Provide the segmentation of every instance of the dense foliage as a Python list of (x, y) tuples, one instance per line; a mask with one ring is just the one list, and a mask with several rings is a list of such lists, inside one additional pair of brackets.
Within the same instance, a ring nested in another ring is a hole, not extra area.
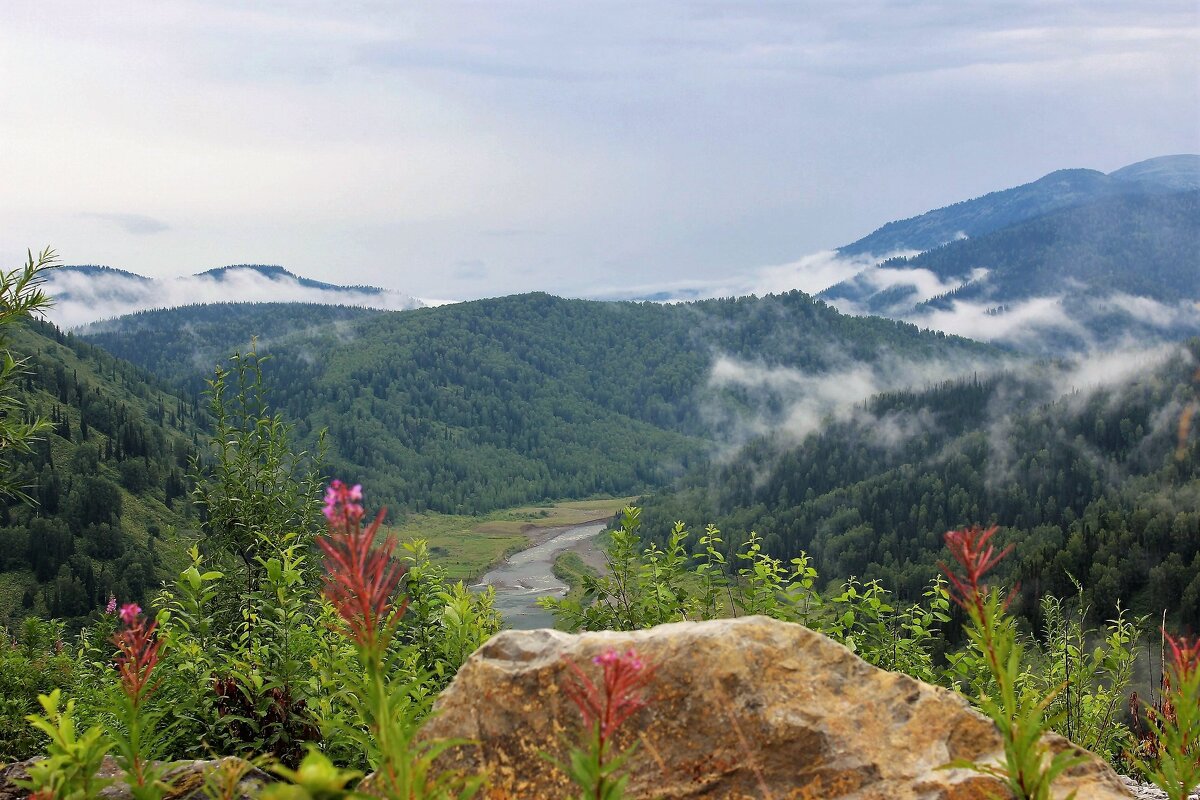
[(390, 507), (471, 514), (543, 499), (629, 493), (665, 483), (706, 455), (708, 438), (746, 398), (740, 394), (712, 392), (707, 383), (714, 355), (721, 354), (759, 365), (779, 365), (817, 373), (851, 362), (871, 364), (896, 356), (918, 361), (948, 355), (989, 353), (986, 347), (888, 320), (847, 317), (797, 291), (785, 295), (673, 305), (590, 302), (533, 294), (387, 314), (307, 310), (316, 327), (282, 321), (294, 312), (294, 306), (195, 307), (134, 315), (88, 337), (122, 357), (198, 389), (196, 353), (190, 346), (174, 351), (156, 346), (167, 330), (198, 330), (208, 344), (200, 354), (215, 361), (261, 332), (260, 349), (273, 355), (265, 370), (279, 404), (308, 443), (322, 427), (329, 431), (331, 469), (341, 474), (370, 474), (381, 499)]
[[(984, 589), (978, 578), (1002, 560), (1013, 544), (998, 552), (987, 545), (996, 530), (984, 534), (976, 528), (944, 534), (955, 560), (967, 559), (964, 576), (948, 571), (948, 582), (931, 569), (924, 592), (911, 602), (902, 600), (876, 580), (834, 579), (822, 590), (820, 574), (806, 554), (786, 562), (764, 551), (761, 539), (753, 535), (728, 555), (722, 532), (710, 523), (696, 536), (682, 523), (675, 524), (663, 546), (643, 539), (641, 508), (626, 508), (610, 537), (603, 572), (583, 577), (584, 596), (541, 600), (568, 630), (634, 630), (682, 620), (705, 620), (740, 614), (759, 614), (806, 625), (839, 641), (876, 666), (955, 689), (992, 714), (1003, 731), (1020, 729), (1034, 738), (1013, 752), (1028, 773), (1038, 733), (1051, 727), (1126, 771), (1149, 766), (1130, 726), (1121, 724), (1144, 621), (1122, 612), (1094, 629), (1082, 593), (1066, 602), (1046, 595), (1042, 623), (1029, 630), (1007, 613), (1008, 601)], [(987, 636), (977, 637), (979, 613), (989, 616)], [(967, 625), (966, 642), (959, 632), (959, 622)], [(964, 550), (955, 543), (966, 540), (974, 545)]]
[[(209, 392), (213, 428), (203, 450), (209, 456), (194, 460), (195, 498), (202, 514), (199, 542), (186, 553), (190, 562), (153, 600), (154, 618), (143, 617), (138, 604), (123, 598), (110, 597), (71, 644), (62, 623), (26, 618), (11, 646), (0, 649), (0, 670), (7, 678), (0, 699), (0, 760), (31, 756), (43, 742), (20, 722), (43, 705), (37, 728), (54, 741), (87, 729), (90, 749), (112, 748), (151, 798), (159, 778), (137, 770), (155, 760), (202, 757), (214, 751), (251, 757), (265, 753), (285, 765), (297, 766), (309, 746), (317, 746), (344, 766), (378, 765), (381, 751), (363, 746), (365, 717), (351, 679), (363, 670), (367, 654), (347, 639), (337, 619), (362, 596), (363, 586), (351, 583), (341, 594), (331, 588), (346, 577), (329, 565), (339, 551), (322, 540), (327, 570), (325, 592), (320, 590), (318, 462), (290, 449), (292, 428), (267, 405), (256, 356), (234, 356), (232, 371), (216, 373)], [(387, 665), (387, 683), (396, 683), (388, 717), (396, 735), (409, 735), (467, 656), (500, 627), (490, 592), (471, 594), (461, 583), (452, 585), (418, 539), (372, 559), (395, 579), (369, 602), (388, 601), (404, 574), (404, 602), (390, 618), (386, 645), (372, 649), (369, 657)], [(60, 752), (51, 747), (52, 765), (82, 755), (77, 741)], [(378, 524), (352, 537), (365, 553), (371, 548)], [(113, 644), (117, 644), (122, 689), (113, 693)], [(48, 766), (43, 777), (58, 780), (64, 772)], [(338, 531), (326, 502), (331, 538)], [(58, 691), (71, 698), (64, 707)]]
[[(711, 520), (738, 537), (758, 530), (767, 552), (786, 560), (806, 552), (826, 575), (878, 578), (907, 598), (918, 597), (937, 561), (943, 531), (975, 522), (1002, 525), (1020, 553), (1005, 566), (1033, 595), (1072, 596), (1075, 577), (1086, 586), (1088, 599), (1100, 614), (1113, 615), (1118, 599), (1142, 611), (1169, 609), (1184, 625), (1200, 626), (1200, 508), (1196, 495), (1200, 458), (1196, 434), (1178, 448), (1178, 420), (1194, 391), (1193, 377), (1200, 341), (1132, 381), (1076, 391), (1061, 385), (1060, 365), (956, 381), (918, 392), (895, 392), (878, 396), (844, 420), (828, 420), (822, 429), (799, 442), (782, 437), (759, 439), (733, 460), (695, 471), (680, 490), (646, 500), (644, 516), (652, 540), (665, 543), (675, 519), (696, 526)], [(1022, 610), (1037, 619), (1040, 608), (1028, 604)]]

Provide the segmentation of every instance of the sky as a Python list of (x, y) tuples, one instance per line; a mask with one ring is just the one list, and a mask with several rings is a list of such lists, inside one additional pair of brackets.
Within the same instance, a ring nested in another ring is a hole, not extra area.
[(678, 2), (531, 0), (474, 2), (89, 2), (4, 0), (0, 16), (0, 263), (16, 267), (28, 248), (55, 247), (67, 264), (103, 264), (158, 278), (185, 275), (228, 264), (280, 264), (303, 276), (343, 284), (372, 284), (429, 299), (467, 299), (536, 290), (574, 296), (616, 294), (634, 287), (689, 286), (818, 290), (833, 276), (822, 252), (857, 239), (883, 223), (1075, 166), (1109, 171), (1151, 156), (1200, 151), (1200, 7), (1192, 0), (929, 0)]

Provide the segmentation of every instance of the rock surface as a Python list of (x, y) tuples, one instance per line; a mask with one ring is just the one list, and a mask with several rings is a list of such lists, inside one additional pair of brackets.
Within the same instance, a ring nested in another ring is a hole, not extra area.
[[(1164, 791), (1153, 785), (1140, 782), (1126, 776), (1121, 776), (1121, 779), (1133, 797), (1139, 800), (1168, 800), (1168, 796)], [(1194, 793), (1189, 796), (1190, 800), (1200, 800), (1200, 794)]]
[[(629, 798), (733, 798), (895, 800), (981, 800), (995, 793), (1006, 796), (998, 781), (968, 771), (940, 769), (955, 758), (997, 762), (1003, 750), (993, 725), (952, 692), (871, 667), (842, 646), (803, 627), (759, 616), (700, 623), (676, 623), (641, 632), (568, 634), (550, 630), (502, 632), (473, 654), (436, 705), (437, 714), (421, 731), (424, 738), (464, 738), (477, 742), (443, 754), (440, 767), (489, 771), (491, 800), (572, 797), (566, 777), (539, 753), (562, 758), (581, 728), (578, 712), (560, 688), (569, 658), (597, 676), (589, 660), (607, 650), (633, 648), (658, 670), (651, 685), (652, 703), (627, 721), (617, 741), (624, 746), (640, 741), (630, 762)], [(1059, 779), (1053, 796), (1064, 799), (1073, 790), (1080, 800), (1131, 798), (1120, 778), (1096, 756)], [(1074, 747), (1061, 737), (1049, 736), (1046, 743), (1055, 751)]]
[[(206, 800), (207, 796), (204, 790), (206, 776), (211, 776), (212, 781), (229, 789), (222, 796), (243, 800), (251, 800), (257, 796), (262, 786), (272, 780), (270, 776), (243, 760), (231, 756), (213, 761), (176, 762), (172, 765), (163, 778), (173, 788), (165, 796), (166, 800)], [(32, 760), (0, 766), (0, 800), (22, 800), (30, 795), (28, 791), (15, 785), (14, 781), (28, 779), (27, 766)], [(120, 780), (124, 774), (113, 757), (109, 756), (105, 758), (98, 776), (115, 780), (99, 792), (99, 797), (105, 800), (129, 800), (132, 796), (128, 785)]]

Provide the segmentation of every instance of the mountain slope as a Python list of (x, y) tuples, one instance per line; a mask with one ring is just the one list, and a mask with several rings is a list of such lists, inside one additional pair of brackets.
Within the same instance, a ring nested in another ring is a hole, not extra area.
[(0, 506), (0, 620), (32, 611), (78, 620), (115, 595), (124, 600), (140, 600), (183, 563), (182, 543), (193, 524), (186, 484), (187, 463), (199, 435), (197, 405), (167, 391), (157, 379), (87, 343), (43, 323), (33, 323), (12, 333), (10, 345), (14, 355), (28, 357), (28, 375), (19, 381), (21, 403), (35, 414), (54, 420), (55, 426), (30, 455), (16, 458), (15, 477), (40, 504), (35, 508), (15, 503)]
[[(337, 474), (371, 483), (374, 495), (394, 508), (476, 512), (549, 498), (631, 493), (664, 483), (709, 452), (711, 441), (760, 411), (754, 387), (712, 383), (714, 363), (742, 364), (747, 373), (776, 366), (815, 376), (858, 364), (867, 376), (886, 362), (929, 362), (953, 356), (966, 360), (991, 356), (990, 348), (888, 320), (847, 317), (799, 292), (781, 296), (670, 305), (581, 301), (534, 294), (326, 322), (279, 336), (271, 326), (289, 307), (238, 307), (183, 309), (123, 318), (93, 340), (169, 379), (199, 382), (205, 373), (196, 363), (212, 363), (260, 332), (272, 358), (266, 368), (276, 401), (310, 436), (317, 428), (329, 427), (331, 469)], [(184, 348), (165, 360), (155, 331), (190, 328), (215, 315), (243, 320), (206, 327), (213, 337), (199, 354)], [(905, 379), (897, 373), (879, 380)]]
[(762, 437), (731, 460), (694, 471), (679, 490), (646, 500), (642, 520), (651, 536), (661, 541), (678, 518), (695, 530), (712, 521), (722, 529), (731, 553), (751, 530), (763, 536), (765, 550), (784, 562), (806, 551), (824, 578), (878, 578), (907, 597), (917, 597), (937, 571), (944, 531), (971, 524), (1002, 525), (1001, 541), (1018, 544), (1007, 582), (1022, 581), (1025, 606), (1046, 591), (1061, 597), (1074, 593), (1070, 575), (1082, 581), (1098, 613), (1112, 614), (1118, 600), (1140, 612), (1179, 611), (1185, 626), (1200, 624), (1200, 435), (1193, 430), (1188, 446), (1179, 449), (1179, 420), (1186, 403), (1200, 392), (1195, 372), (1200, 359), (1200, 339), (1186, 347), (1069, 363), (1054, 363), (948, 383), (923, 391), (882, 393), (846, 417), (832, 420), (799, 443), (778, 437)]
[(930, 211), (912, 218), (890, 222), (857, 241), (839, 248), (838, 253), (844, 256), (872, 254), (882, 257), (902, 251), (925, 251), (963, 237), (975, 237), (1058, 210), (1121, 195), (1200, 189), (1200, 155), (1189, 154), (1155, 158), (1133, 164), (1108, 174), (1088, 169), (1069, 169), (1053, 172), (1036, 181)]
[(194, 395), (203, 391), (214, 367), (236, 349), (247, 350), (254, 339), (265, 353), (281, 342), (331, 336), (351, 336), (350, 327), (353, 322), (389, 312), (367, 308), (305, 303), (239, 303), (235, 304), (210, 304), (142, 311), (116, 319), (89, 324), (79, 329), (79, 335), (119, 358), (132, 362)]
[[(1200, 333), (1200, 311), (1193, 303), (1200, 299), (1200, 191), (1115, 196), (1084, 205), (1060, 210), (974, 238), (957, 241), (909, 258), (893, 258), (821, 293), (822, 298), (858, 313), (882, 314), (961, 333), (986, 337), (989, 331), (1043, 337), (1049, 349), (1093, 345), (1112, 340), (1153, 337), (1180, 339)], [(1040, 303), (1041, 319), (1032, 319), (1023, 312)], [(1011, 331), (1007, 320), (1020, 320), (1026, 329)]]

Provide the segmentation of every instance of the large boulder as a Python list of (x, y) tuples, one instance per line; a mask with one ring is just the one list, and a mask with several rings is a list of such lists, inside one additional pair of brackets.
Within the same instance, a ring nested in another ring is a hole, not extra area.
[[(801, 626), (758, 616), (699, 623), (677, 623), (631, 633), (604, 632), (573, 635), (551, 630), (507, 631), (497, 635), (471, 657), (436, 704), (436, 714), (421, 731), (424, 738), (464, 738), (476, 742), (441, 755), (440, 767), (489, 771), (488, 799), (572, 797), (568, 780), (543, 754), (562, 759), (570, 742), (580, 739), (579, 712), (561, 690), (569, 659), (596, 676), (591, 659), (607, 650), (634, 648), (645, 661), (658, 667), (650, 688), (653, 701), (625, 723), (617, 740), (622, 747), (639, 742), (629, 765), (629, 798), (854, 798), (858, 800), (971, 800), (1008, 795), (997, 781), (970, 771), (942, 769), (955, 758), (998, 763), (1003, 747), (992, 723), (955, 693), (870, 666), (840, 644)], [(1087, 762), (1058, 780), (1054, 796), (1063, 799), (1076, 790), (1079, 800), (1103, 800), (1131, 797), (1116, 774), (1100, 759), (1089, 754)], [(1053, 752), (1075, 747), (1059, 736), (1044, 739)]]

